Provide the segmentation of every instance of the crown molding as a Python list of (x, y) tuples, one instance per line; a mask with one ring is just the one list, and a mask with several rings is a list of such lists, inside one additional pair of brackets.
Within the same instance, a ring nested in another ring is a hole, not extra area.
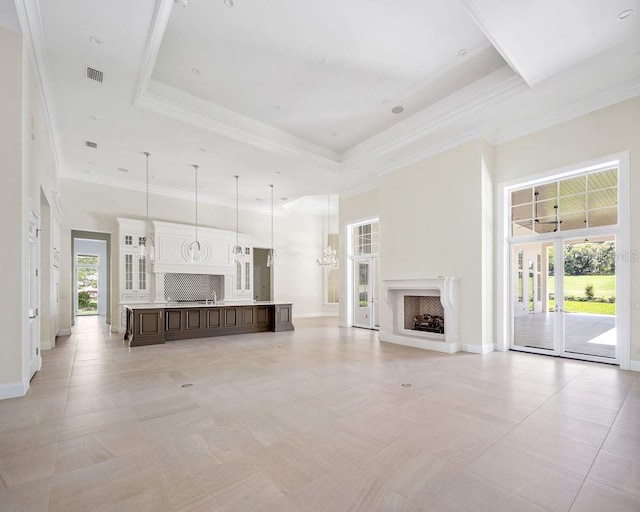
[(15, 0), (15, 5), (22, 32), (23, 38), (29, 54), (33, 75), (42, 105), (42, 110), (48, 134), (56, 170), (60, 172), (64, 165), (64, 159), (60, 135), (60, 131), (56, 113), (53, 90), (51, 84), (45, 40), (42, 26), (38, 0)]
[(150, 80), (149, 87), (139, 98), (135, 106), (190, 124), (217, 134), (264, 150), (290, 157), (295, 157), (314, 165), (320, 165), (328, 170), (338, 170), (338, 154), (268, 125), (247, 117), (154, 80)]
[(449, 96), (429, 107), (411, 116), (405, 120), (370, 138), (344, 153), (345, 158), (340, 167), (343, 172), (357, 165), (375, 166), (374, 161), (409, 144), (418, 140), (452, 122), (467, 117), (471, 113), (517, 94), (529, 87), (508, 66), (504, 66), (498, 70)]
[(497, 130), (492, 133), (488, 132), (485, 136), (491, 144), (496, 145), (510, 141), (565, 122), (640, 95), (640, 81), (632, 80), (617, 86), (597, 93), (569, 104), (511, 128)]
[[(59, 177), (72, 180), (135, 191), (146, 194), (146, 184), (122, 179), (115, 177), (92, 174), (81, 174), (73, 172), (65, 168), (60, 172)], [(193, 191), (184, 191), (158, 185), (149, 185), (149, 193), (155, 195), (185, 200), (193, 202), (194, 195)], [(228, 200), (204, 194), (198, 192), (198, 202), (224, 207), (235, 210), (236, 206), (235, 200)], [(271, 210), (270, 203), (263, 206), (239, 203), (238, 208), (243, 211), (266, 215), (271, 215)], [(279, 217), (286, 217), (290, 212), (282, 205), (274, 205), (274, 216)]]

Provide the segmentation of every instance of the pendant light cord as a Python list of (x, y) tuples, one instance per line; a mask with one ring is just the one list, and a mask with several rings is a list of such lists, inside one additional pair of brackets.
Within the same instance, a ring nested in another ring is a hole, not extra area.
[(197, 165), (193, 165), (193, 166), (195, 170), (195, 239), (197, 244), (199, 243), (198, 240), (198, 170), (199, 166)]
[(235, 174), (234, 179), (235, 177), (236, 187), (236, 247), (240, 246), (239, 245), (239, 184), (238, 186), (239, 180), (239, 176)]
[(149, 159), (150, 153), (145, 152), (146, 160), (146, 230), (148, 233), (149, 227)]
[(274, 185), (272, 184), (270, 185), (271, 191), (271, 248), (273, 251), (274, 247)]

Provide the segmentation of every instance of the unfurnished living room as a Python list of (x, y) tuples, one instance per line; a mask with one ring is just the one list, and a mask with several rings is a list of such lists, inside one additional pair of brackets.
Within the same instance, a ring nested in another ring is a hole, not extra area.
[(404, 2), (272, 0), (0, 0), (0, 128), (3, 292), (0, 297), (4, 330), (0, 340), (0, 511), (271, 511), (276, 512), (640, 511), (640, 202), (640, 2), (636, 0), (544, 0), (529, 3), (492, 0), (408, 0)]

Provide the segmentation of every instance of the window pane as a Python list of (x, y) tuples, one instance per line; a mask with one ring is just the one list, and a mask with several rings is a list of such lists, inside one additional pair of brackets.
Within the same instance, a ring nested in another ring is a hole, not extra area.
[(566, 196), (584, 192), (586, 188), (586, 176), (580, 176), (563, 180), (560, 181), (560, 196)]
[(617, 208), (605, 208), (597, 210), (590, 210), (588, 214), (588, 223), (589, 227), (606, 226), (613, 225), (617, 224)]
[(584, 194), (571, 195), (573, 196), (561, 197), (559, 205), (560, 211), (561, 213), (576, 212), (584, 212), (586, 205), (586, 195)]
[(535, 193), (537, 193), (537, 197), (538, 201), (553, 199), (557, 198), (557, 186), (556, 182), (535, 186)]
[(513, 191), (511, 195), (511, 205), (513, 206), (520, 205), (526, 203), (531, 203), (533, 198), (533, 192), (532, 188), (525, 188), (517, 191)]
[(525, 236), (530, 235), (534, 233), (533, 228), (533, 223), (532, 219), (525, 220), (512, 223), (512, 236), (516, 237), (521, 236)]
[(523, 205), (512, 207), (512, 220), (516, 221), (524, 219), (530, 219), (532, 216), (532, 207), (531, 202)]
[(588, 193), (588, 200), (589, 210), (593, 209), (605, 207), (612, 207), (617, 205), (617, 189), (607, 189)]
[(607, 188), (617, 188), (618, 184), (617, 173), (617, 169), (612, 169), (595, 173), (588, 176), (588, 189), (589, 191)]
[(98, 255), (92, 255), (78, 254), (77, 257), (77, 264), (82, 265), (99, 265), (99, 259)]

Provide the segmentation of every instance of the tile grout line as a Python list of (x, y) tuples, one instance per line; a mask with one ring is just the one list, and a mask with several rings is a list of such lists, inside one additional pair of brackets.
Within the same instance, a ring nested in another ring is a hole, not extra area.
[[(602, 450), (602, 448), (606, 441), (620, 412), (630, 393), (633, 386), (630, 386), (625, 396), (625, 398), (619, 408), (617, 413), (608, 430), (607, 434), (604, 438), (593, 461), (590, 466), (583, 481), (580, 486), (579, 490), (574, 499), (569, 510), (572, 508), (590, 473), (599, 455)], [(630, 495), (623, 491), (619, 491), (625, 494)]]

